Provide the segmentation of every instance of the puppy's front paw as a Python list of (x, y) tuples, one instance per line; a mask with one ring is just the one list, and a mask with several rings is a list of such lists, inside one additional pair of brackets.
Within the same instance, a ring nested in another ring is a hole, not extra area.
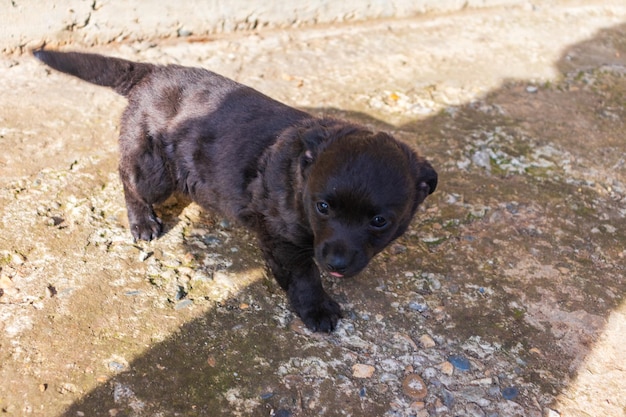
[(135, 241), (140, 240), (144, 240), (149, 241), (157, 238), (162, 230), (162, 221), (158, 218), (151, 205), (146, 204), (132, 199), (126, 194), (127, 211), (130, 228), (131, 233)]
[(130, 226), (132, 235), (135, 241), (140, 240), (144, 240), (149, 241), (157, 238), (162, 230), (162, 223), (160, 219), (153, 214), (144, 217), (133, 222), (131, 222)]
[(341, 310), (339, 304), (327, 297), (318, 305), (312, 306), (304, 311), (300, 311), (298, 312), (302, 320), (309, 329), (316, 332), (332, 332), (336, 328), (338, 321), (341, 317)]

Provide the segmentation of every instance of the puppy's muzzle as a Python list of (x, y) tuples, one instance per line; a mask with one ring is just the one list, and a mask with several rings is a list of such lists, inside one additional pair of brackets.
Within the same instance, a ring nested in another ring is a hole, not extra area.
[(349, 263), (345, 256), (334, 254), (325, 259), (326, 264), (325, 265), (326, 268), (331, 275), (338, 277), (343, 277), (347, 269), (348, 269)]
[(363, 268), (357, 260), (357, 250), (351, 249), (344, 243), (340, 241), (338, 242), (327, 242), (322, 245), (321, 253), (318, 254), (318, 264), (330, 274), (335, 277), (342, 277), (355, 275), (358, 272)]

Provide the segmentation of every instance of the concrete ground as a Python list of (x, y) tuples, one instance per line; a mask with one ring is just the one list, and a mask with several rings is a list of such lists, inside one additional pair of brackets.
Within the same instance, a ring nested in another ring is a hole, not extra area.
[(240, 81), (285, 102), (319, 114), (331, 114), (390, 131), (431, 160), (440, 174), (440, 186), (419, 212), (409, 232), (374, 260), (368, 270), (352, 280), (327, 279), (326, 287), (342, 305), (346, 316), (332, 335), (310, 334), (290, 310), (283, 293), (266, 273), (253, 237), (235, 224), (175, 198), (159, 208), (168, 231), (155, 243), (133, 243), (128, 230), (121, 188), (116, 172), (116, 134), (124, 100), (112, 92), (51, 72), (28, 55), (0, 56), (0, 227), (0, 409), (5, 415), (87, 416), (626, 416), (626, 305), (624, 301), (626, 241), (626, 4), (593, 0), (514, 8), (468, 10), (453, 14), (197, 38), (108, 44), (90, 50), (150, 62), (203, 66)]

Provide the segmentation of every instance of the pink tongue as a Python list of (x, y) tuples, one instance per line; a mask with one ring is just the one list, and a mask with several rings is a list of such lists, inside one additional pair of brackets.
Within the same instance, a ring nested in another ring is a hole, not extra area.
[(342, 278), (343, 276), (342, 274), (335, 272), (330, 272), (330, 276), (331, 275), (335, 277)]

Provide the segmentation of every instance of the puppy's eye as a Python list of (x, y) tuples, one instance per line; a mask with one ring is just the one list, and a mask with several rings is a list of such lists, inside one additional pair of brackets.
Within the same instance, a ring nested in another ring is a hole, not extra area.
[(328, 203), (324, 201), (320, 201), (316, 203), (316, 209), (319, 214), (324, 215), (328, 215), (330, 210), (330, 207)]
[(370, 223), (371, 226), (378, 229), (384, 228), (387, 224), (387, 220), (382, 216), (378, 215), (378, 216), (373, 217)]

